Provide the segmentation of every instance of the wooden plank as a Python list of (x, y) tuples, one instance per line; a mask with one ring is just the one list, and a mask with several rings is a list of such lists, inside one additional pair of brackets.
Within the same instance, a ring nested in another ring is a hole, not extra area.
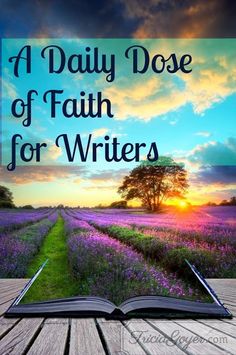
[(0, 305), (0, 316), (4, 314), (5, 312), (10, 306), (13, 302), (13, 300), (8, 300), (10, 301), (6, 302), (5, 303)]
[(21, 286), (26, 284), (29, 280), (30, 279), (14, 279), (8, 278), (10, 279), (0, 279), (1, 283), (1, 287), (14, 286), (12, 285), (17, 286)]
[(202, 338), (202, 337), (191, 332), (191, 323), (194, 321), (189, 321), (188, 325), (188, 329), (184, 328), (178, 324), (172, 321), (159, 320), (155, 320), (149, 319), (148, 322), (156, 329), (168, 337), (184, 351), (191, 354), (196, 354), (196, 355), (200, 354), (203, 349), (205, 354), (212, 355), (225, 354), (225, 351), (218, 348), (214, 345)]
[(17, 318), (8, 318), (0, 317), (0, 338), (2, 338), (4, 334), (5, 334), (20, 320)]
[(222, 322), (231, 323), (232, 325), (232, 323), (236, 325), (236, 318), (235, 317), (231, 319), (221, 319)]
[(106, 346), (107, 350), (109, 354), (126, 354), (145, 355), (146, 353), (139, 344), (133, 337), (127, 329), (121, 322), (117, 321), (108, 320), (102, 319), (97, 319), (98, 323), (102, 333)]
[(199, 319), (201, 320), (196, 320), (199, 322), (217, 330), (221, 331), (221, 332), (232, 336), (232, 337), (236, 338), (236, 324), (232, 323), (224, 323), (218, 320), (213, 320)]
[(236, 283), (235, 281), (236, 279), (230, 279), (229, 278), (230, 282), (229, 284), (227, 279), (219, 279), (214, 282), (211, 282), (209, 283), (211, 287), (216, 289), (220, 291), (229, 290), (233, 292), (235, 292)]
[(226, 297), (233, 298), (235, 303), (235, 298), (236, 294), (235, 292), (231, 292), (227, 287), (225, 290), (226, 291), (219, 290), (219, 292), (217, 292), (217, 296), (218, 294), (219, 298), (222, 297)]
[(214, 282), (216, 283), (211, 284), (211, 285), (215, 292), (219, 295), (232, 296), (236, 296), (236, 286), (235, 282), (230, 282), (233, 284), (223, 284), (221, 281), (223, 280), (219, 280), (219, 282)]
[(220, 331), (214, 329), (206, 325), (199, 322), (193, 321), (192, 320), (191, 325), (190, 325), (189, 321), (184, 320), (180, 320), (175, 322), (187, 329), (191, 328), (191, 332), (195, 333), (196, 335), (200, 336), (208, 341), (217, 347), (223, 350), (227, 351), (231, 354), (235, 354), (236, 344), (236, 339), (228, 335), (224, 334)]
[(25, 283), (19, 284), (17, 283), (13, 284), (11, 283), (3, 285), (1, 282), (1, 285), (0, 294), (5, 291), (13, 289), (23, 289), (21, 288), (25, 286), (22, 286), (26, 284)]
[(218, 295), (220, 299), (223, 303), (226, 302), (232, 303), (232, 305), (236, 305), (236, 298), (232, 296), (226, 296), (225, 294), (219, 295), (218, 293)]
[(9, 288), (5, 288), (0, 290), (0, 298), (1, 298), (7, 295), (7, 294), (14, 293), (19, 294), (23, 288), (24, 287), (13, 287), (13, 288), (11, 287)]
[(70, 344), (69, 355), (79, 355), (90, 354), (105, 355), (105, 353), (94, 319), (71, 319), (71, 327)]
[(236, 279), (234, 278), (226, 278), (224, 279), (220, 278), (222, 279), (216, 278), (209, 278), (207, 279), (206, 279), (209, 284), (212, 285), (216, 284), (219, 285), (223, 286), (227, 285), (232, 286), (236, 286)]
[(12, 355), (17, 354), (15, 355), (23, 354), (27, 349), (30, 345), (31, 340), (39, 330), (43, 320), (42, 318), (25, 318), (15, 325), (12, 330), (3, 337), (0, 341), (0, 354), (3, 355), (11, 354)]
[(19, 292), (23, 289), (22, 288), (17, 286), (18, 287), (10, 287), (4, 288), (2, 289), (1, 287), (0, 293), (0, 297), (1, 297), (9, 293), (10, 292), (16, 292), (21, 293)]
[(1, 280), (1, 284), (2, 286), (15, 285), (21, 285), (26, 283), (30, 280), (28, 279), (13, 279), (9, 278), (7, 279), (0, 279)]
[(225, 303), (224, 306), (229, 309), (229, 310), (235, 318), (236, 315), (236, 306), (233, 306), (229, 304)]
[(210, 285), (216, 292), (220, 292), (224, 293), (224, 291), (231, 292), (235, 294), (236, 292), (236, 279), (214, 279), (216, 280), (210, 279), (212, 280), (207, 280)]
[(17, 288), (21, 290), (26, 284), (28, 281), (27, 279), (23, 280), (11, 279), (6, 280), (9, 282), (3, 282), (1, 278), (0, 281), (0, 293), (1, 295), (1, 291), (8, 290), (9, 288), (9, 290), (13, 288)]
[(236, 301), (235, 303), (236, 295), (235, 296), (229, 295), (231, 296), (225, 295), (221, 295), (223, 296), (218, 295), (218, 297), (222, 303), (226, 303), (231, 304), (231, 305), (236, 306)]
[(18, 280), (13, 279), (12, 281), (11, 279), (7, 280), (5, 278), (4, 282), (1, 278), (0, 283), (0, 303), (1, 305), (5, 303), (10, 300), (12, 300), (18, 296), (18, 295), (25, 285), (27, 281), (28, 280), (20, 280), (18, 283)]
[(235, 294), (236, 290), (234, 284), (233, 286), (225, 285), (224, 286), (219, 284), (215, 283), (213, 289), (218, 293), (222, 293), (222, 294), (226, 293), (231, 294), (231, 293)]
[(12, 300), (13, 303), (13, 301), (19, 294), (19, 292), (17, 292), (11, 291), (13, 292), (8, 292), (8, 293), (2, 296), (1, 295), (0, 301), (0, 305), (5, 303), (11, 300)]
[(141, 320), (134, 320), (126, 321), (125, 323), (127, 327), (131, 333), (133, 338), (139, 343), (148, 354), (155, 354), (159, 355), (166, 354), (170, 355), (173, 354), (185, 354), (185, 351), (181, 350), (171, 339), (157, 330), (144, 320), (140, 319)]
[(50, 319), (45, 321), (39, 334), (33, 343), (27, 354), (32, 355), (36, 355), (41, 354), (39, 355), (58, 354), (56, 355), (64, 354), (66, 346), (66, 342), (68, 333), (69, 325), (69, 319)]

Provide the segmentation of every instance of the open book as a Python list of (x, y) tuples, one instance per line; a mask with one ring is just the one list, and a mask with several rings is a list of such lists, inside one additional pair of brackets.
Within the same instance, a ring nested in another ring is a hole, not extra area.
[(26, 317), (46, 316), (55, 317), (103, 317), (113, 319), (126, 319), (132, 317), (152, 317), (156, 318), (161, 317), (198, 317), (217, 318), (221, 317), (232, 318), (232, 316), (228, 309), (222, 304), (215, 293), (197, 269), (186, 260), (193, 273), (210, 297), (210, 302), (204, 302), (165, 296), (139, 296), (130, 298), (126, 300), (118, 306), (108, 300), (100, 297), (86, 296), (80, 296), (36, 302), (26, 304), (21, 302), (47, 263), (44, 263), (14, 301), (5, 314), (6, 317), (17, 317), (21, 316)]

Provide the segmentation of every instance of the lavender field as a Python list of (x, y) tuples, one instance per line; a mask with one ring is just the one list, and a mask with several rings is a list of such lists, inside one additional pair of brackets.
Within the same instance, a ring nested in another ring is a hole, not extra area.
[(173, 208), (166, 213), (154, 214), (148, 214), (141, 210), (131, 209), (69, 209), (57, 210), (51, 209), (27, 211), (17, 210), (0, 211), (0, 277), (25, 277), (29, 266), (45, 244), (49, 232), (59, 220), (64, 225), (57, 238), (60, 238), (60, 234), (65, 235), (65, 245), (69, 271), (77, 288), (78, 294), (84, 294), (97, 295), (108, 298), (118, 303), (130, 296), (142, 294), (160, 294), (200, 299), (204, 296), (189, 282), (185, 259), (194, 264), (205, 277), (223, 278), (236, 277), (235, 253), (236, 249), (236, 208), (227, 206), (221, 207), (196, 207), (184, 212)]
[(0, 212), (0, 270), (0, 278), (15, 277), (26, 277), (27, 266), (39, 250), (43, 240), (57, 219), (58, 211), (47, 209), (45, 210), (26, 211), (20, 210), (10, 210), (6, 211), (4, 210)]
[(146, 214), (141, 211), (131, 210), (69, 210), (70, 215), (76, 217), (78, 220), (87, 222), (98, 230), (106, 233), (111, 237), (131, 247), (138, 252), (142, 254), (144, 258), (157, 263), (167, 270), (177, 272), (180, 274), (184, 272), (185, 268), (185, 258), (194, 264), (202, 272), (205, 277), (212, 277), (216, 278), (225, 277), (236, 277), (236, 265), (235, 261), (236, 249), (236, 207), (223, 206), (221, 207), (196, 207), (189, 211), (181, 212), (172, 208), (168, 213), (152, 214)]

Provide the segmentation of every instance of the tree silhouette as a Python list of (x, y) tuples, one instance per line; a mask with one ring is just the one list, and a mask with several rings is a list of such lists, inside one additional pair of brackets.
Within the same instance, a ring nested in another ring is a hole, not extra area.
[(234, 196), (232, 197), (231, 197), (229, 201), (227, 200), (225, 200), (221, 201), (219, 205), (222, 206), (236, 206), (236, 197)]
[(234, 206), (236, 206), (236, 197), (234, 196), (230, 198), (229, 205)]
[(3, 186), (0, 185), (0, 208), (11, 208), (15, 207), (13, 201), (13, 196), (11, 192), (7, 187)]
[(163, 203), (169, 198), (174, 197), (183, 198), (184, 195), (188, 187), (187, 178), (187, 173), (183, 166), (174, 162), (174, 160), (168, 157), (159, 157), (157, 162), (152, 163), (145, 161), (140, 165), (132, 170), (129, 175), (125, 177), (121, 186), (119, 187), (118, 192), (127, 200), (135, 199), (140, 199), (146, 208), (151, 211), (158, 211)]
[(122, 209), (126, 209), (127, 207), (127, 202), (126, 200), (122, 200), (120, 201), (116, 201), (112, 203), (111, 203), (109, 207), (112, 208)]

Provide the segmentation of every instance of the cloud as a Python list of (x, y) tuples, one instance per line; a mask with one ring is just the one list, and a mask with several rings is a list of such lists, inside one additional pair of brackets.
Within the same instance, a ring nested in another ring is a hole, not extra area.
[[(41, 134), (45, 130), (41, 126), (36, 119), (33, 127), (29, 127), (27, 131), (22, 134), (23, 139), (18, 139), (17, 142), (20, 143), (19, 146), (27, 142), (31, 143), (34, 147), (40, 141), (46, 143), (47, 145), (46, 147), (42, 147), (40, 151), (40, 162), (36, 163), (39, 165), (46, 165), (48, 166), (58, 164), (57, 160), (62, 154), (62, 148), (56, 146), (54, 142), (50, 139), (46, 139), (36, 135), (36, 131)], [(6, 165), (12, 160), (12, 153), (10, 144), (12, 137), (12, 132), (5, 129), (2, 133), (2, 150), (3, 164)], [(18, 159), (19, 155), (19, 150), (17, 150), (17, 164), (20, 162), (21, 165), (28, 164), (35, 164), (35, 155), (32, 162), (26, 164)], [(4, 118), (5, 128), (7, 123), (5, 122), (6, 118)]]
[(103, 137), (108, 133), (109, 129), (107, 128), (101, 128), (97, 129), (92, 132), (93, 138)]
[(62, 150), (61, 148), (51, 144), (53, 143), (51, 142), (50, 141), (51, 145), (48, 148), (46, 152), (43, 156), (42, 161), (50, 162), (50, 160), (55, 161), (62, 155)]
[(211, 141), (201, 145), (197, 145), (192, 151), (188, 153), (186, 158), (190, 163), (194, 163), (200, 165), (236, 165), (236, 138), (231, 137), (233, 138), (229, 138), (224, 142)]
[[(196, 114), (201, 114), (205, 111), (213, 106), (214, 104), (222, 102), (226, 97), (231, 95), (236, 92), (236, 86), (235, 82), (236, 78), (236, 72), (235, 68), (233, 68), (231, 60), (231, 54), (227, 53), (224, 58), (227, 63), (227, 69), (222, 67), (222, 58), (218, 57), (214, 58), (205, 56), (204, 61), (201, 66), (201, 71), (199, 65), (198, 68), (200, 69), (191, 74), (185, 77), (185, 94), (188, 99), (188, 101), (192, 103), (193, 109)], [(208, 59), (208, 67), (205, 66)]]
[(1, 80), (2, 84), (2, 93), (3, 93), (2, 97), (8, 99), (13, 100), (17, 98), (18, 96), (17, 90), (15, 85), (9, 81), (4, 79)]
[(80, 188), (87, 193), (89, 191), (94, 191), (95, 194), (100, 193), (103, 191), (105, 194), (108, 190), (110, 194), (112, 192), (116, 194), (119, 186), (121, 182), (125, 175), (129, 174), (129, 169), (122, 168), (117, 170), (110, 169), (106, 170), (98, 171), (94, 173), (86, 174), (86, 179), (75, 179), (73, 182), (76, 184), (80, 184)]
[[(3, 35), (10, 37), (39, 37), (43, 38), (50, 37), (78, 37), (91, 38), (95, 37), (114, 38), (128, 37), (145, 38), (173, 38), (177, 37), (182, 38), (196, 37), (203, 38), (236, 37), (235, 17), (236, 5), (234, 0), (210, 0), (206, 1), (198, 0), (145, 0), (134, 0), (130, 1), (122, 0), (79, 1), (67, 0), (40, 0), (35, 1), (27, 0), (22, 1), (20, 5), (18, 0), (1, 0), (0, 21)], [(26, 14), (31, 14), (29, 15), (26, 22)]]
[(190, 188), (187, 197), (190, 200), (194, 203), (201, 204), (206, 202), (211, 201), (218, 203), (224, 199), (228, 199), (231, 197), (236, 195), (236, 166), (211, 166), (202, 166), (193, 172), (190, 172), (189, 176), (189, 180)]
[(111, 136), (111, 138), (116, 138), (123, 137), (127, 136), (127, 133), (112, 133)]
[[(236, 69), (234, 63), (234, 59), (236, 54), (234, 42), (224, 41), (219, 42), (211, 40), (200, 40), (186, 39), (182, 38), (177, 41), (173, 39), (168, 40), (148, 41), (147, 46), (151, 56), (162, 53), (167, 59), (171, 53), (176, 53), (178, 58), (184, 53), (190, 53), (193, 58), (193, 70), (190, 75), (184, 74), (179, 72), (173, 75), (169, 73), (163, 73), (159, 75), (150, 71), (142, 75), (131, 75), (130, 62), (123, 61), (119, 68), (121, 74), (112, 85), (106, 85), (103, 89), (104, 95), (110, 99), (114, 107), (115, 120), (123, 120), (131, 118), (148, 121), (158, 116), (163, 116), (171, 112), (176, 111), (187, 104), (191, 105), (195, 114), (200, 115), (204, 114), (206, 110), (223, 101), (229, 96), (236, 93)], [(155, 17), (155, 12), (165, 13), (169, 11), (177, 11), (191, 13), (191, 16), (197, 13), (202, 6), (198, 0), (194, 6), (185, 0), (185, 6), (180, 5), (176, 1), (152, 0), (148, 0), (145, 4), (139, 0), (134, 0), (134, 4), (123, 4), (123, 9), (121, 12), (129, 21), (133, 18), (138, 18), (140, 22), (140, 16)], [(48, 11), (52, 11), (54, 4), (53, 0), (47, 7), (44, 3), (35, 5), (43, 7)], [(69, 13), (68, 6), (60, 3), (56, 8), (60, 10), (60, 5)], [(11, 95), (14, 95), (14, 87), (9, 87), (5, 91), (9, 90)], [(215, 0), (210, 0), (211, 6), (217, 6)], [(102, 85), (99, 80), (94, 86), (99, 85), (100, 90)], [(102, 14), (106, 12), (107, 6), (104, 6)], [(80, 9), (82, 13), (84, 9), (83, 5)], [(175, 125), (175, 120), (170, 122)], [(78, 82), (79, 88), (82, 82)], [(8, 86), (11, 85), (9, 80)], [(203, 5), (207, 8), (207, 4)], [(55, 123), (52, 119), (51, 123)]]
[[(125, 37), (132, 34), (135, 28), (136, 19), (127, 21), (123, 14), (123, 6), (120, 1), (114, 0), (108, 2), (105, 0), (97, 1), (93, 0), (88, 2), (68, 0), (67, 1), (61, 0), (38, 0), (33, 2), (30, 0), (24, 0), (19, 7), (19, 0), (1, 0), (1, 6), (0, 21), (3, 27), (4, 35), (10, 37), (37, 37), (41, 38), (52, 37), (66, 38), (77, 37), (83, 38), (106, 37)], [(27, 24), (25, 18), (27, 13), (31, 15), (27, 17)]]
[(91, 134), (92, 134), (93, 139), (99, 138), (100, 137), (104, 137), (109, 131), (109, 129), (107, 128), (98, 128), (100, 129), (96, 129), (91, 132), (86, 132), (81, 134), (83, 135), (80, 135), (84, 138), (88, 138), (88, 135)]
[(5, 167), (1, 166), (0, 169), (1, 180), (0, 178), (1, 183), (11, 183), (21, 185), (40, 182), (40, 183), (45, 182), (53, 182), (57, 180), (69, 179), (69, 178), (73, 177), (78, 179), (78, 177), (86, 175), (87, 171), (85, 167), (67, 166), (31, 166), (25, 167), (27, 166), (21, 166), (17, 167), (15, 171), (9, 172)]
[(145, 1), (139, 0), (128, 1), (122, 0), (125, 8), (124, 14), (128, 19), (139, 20), (137, 27), (132, 35), (137, 38), (192, 38), (196, 37), (200, 38), (209, 37), (233, 37), (235, 34), (235, 26), (231, 24), (234, 22), (233, 17), (233, 13), (235, 13), (236, 7), (235, 3), (229, 0), (209, 0), (205, 2), (198, 0), (193, 1), (189, 0), (180, 1), (176, 0), (149, 0)]
[(198, 171), (193, 174), (192, 175), (192, 182), (194, 182), (200, 184), (212, 184), (217, 185), (222, 187), (223, 186), (228, 185), (230, 186), (235, 185), (235, 189), (236, 187), (236, 166), (208, 166), (204, 167), (201, 167)]
[(202, 137), (206, 137), (206, 138), (211, 136), (211, 133), (207, 131), (198, 131), (200, 132), (196, 132), (195, 135), (198, 136)]
[(220, 185), (212, 184), (210, 185), (202, 185), (196, 186), (192, 188), (191, 189), (186, 197), (189, 200), (194, 204), (201, 204), (199, 205), (206, 203), (210, 201), (213, 202), (218, 203), (225, 199), (227, 200), (236, 195), (236, 185), (232, 186), (228, 186), (227, 184), (226, 186)]
[[(117, 188), (117, 186), (118, 185), (114, 184), (109, 185), (111, 184), (102, 186), (102, 190), (105, 191), (109, 191), (116, 192)], [(101, 186), (99, 185), (92, 185), (90, 186), (86, 186), (86, 190), (93, 191), (101, 192)]]
[(118, 184), (123, 177), (129, 173), (129, 169), (122, 168), (118, 170), (115, 170), (111, 169), (98, 172), (94, 173), (89, 175), (88, 178), (91, 182), (96, 184), (101, 183), (107, 183), (108, 181), (117, 182)]
[(105, 95), (110, 98), (115, 108), (115, 119), (120, 120), (124, 120), (133, 117), (141, 120), (148, 121), (154, 117), (163, 115), (169, 112), (174, 111), (186, 104), (186, 96), (180, 91), (178, 91), (176, 85), (168, 81), (164, 83), (164, 82), (155, 78), (151, 78), (145, 82), (143, 86), (143, 80), (136, 82), (132, 85), (130, 83), (130, 79), (127, 79), (127, 87), (116, 85), (114, 85), (108, 88), (104, 91)]
[[(162, 54), (165, 58), (169, 57), (171, 53), (176, 53), (178, 59), (182, 53), (190, 53), (192, 57), (192, 71), (190, 75), (178, 72), (174, 75), (167, 73), (156, 74), (149, 69), (145, 74), (133, 76), (131, 81), (130, 76), (123, 76), (111, 86), (104, 89), (104, 93), (111, 101), (114, 107), (115, 119), (122, 120), (133, 118), (145, 121), (148, 121), (159, 116), (163, 117), (171, 112), (175, 112), (180, 108), (188, 104), (192, 106), (193, 112), (197, 115), (203, 115), (205, 111), (224, 101), (228, 97), (236, 93), (236, 69), (234, 65), (234, 59), (236, 54), (235, 47), (226, 41), (221, 41), (203, 40), (199, 41), (182, 39), (183, 40), (168, 40), (150, 41), (146, 44), (151, 58), (156, 54)], [(126, 71), (126, 62), (122, 70)], [(172, 123), (176, 124), (175, 119)], [(141, 54), (139, 58), (143, 58)]]

